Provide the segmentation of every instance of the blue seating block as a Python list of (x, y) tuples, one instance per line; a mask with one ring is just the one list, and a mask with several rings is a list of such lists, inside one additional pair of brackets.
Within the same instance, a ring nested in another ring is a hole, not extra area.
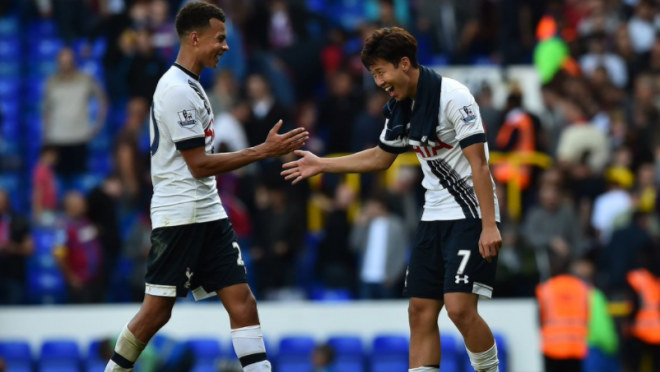
[(14, 16), (6, 16), (1, 18), (0, 19), (0, 36), (5, 37), (18, 37), (20, 32), (20, 26), (18, 17)]
[(371, 365), (371, 372), (394, 372), (405, 371), (408, 367), (408, 353), (409, 341), (407, 337), (402, 335), (380, 335), (375, 338), (373, 342), (373, 347)]
[(41, 347), (40, 359), (43, 361), (60, 360), (80, 360), (80, 353), (78, 345), (76, 341), (69, 339), (53, 339), (44, 341)]
[(311, 370), (311, 357), (315, 346), (315, 342), (313, 338), (309, 336), (289, 336), (281, 339), (279, 345), (277, 364), (280, 371), (303, 372)]
[(463, 364), (459, 363), (460, 358), (458, 352), (458, 346), (457, 341), (455, 337), (451, 335), (442, 333), (441, 336), (441, 365), (440, 369), (444, 372), (460, 372), (461, 368), (459, 367)]
[(187, 341), (187, 344), (191, 349), (194, 355), (197, 364), (210, 364), (212, 365), (214, 361), (222, 356), (221, 349), (219, 340), (212, 338), (195, 338)]
[(55, 60), (57, 55), (64, 45), (64, 44), (61, 40), (54, 38), (45, 38), (47, 39), (42, 39), (30, 45), (28, 52), (30, 57), (39, 59), (48, 60), (46, 59)]
[(327, 343), (335, 352), (334, 366), (337, 371), (350, 372), (364, 372), (365, 368), (364, 359), (364, 350), (362, 340), (359, 336), (347, 336), (334, 336), (328, 339)]
[(21, 57), (21, 48), (20, 39), (15, 38), (0, 38), (0, 59), (17, 59)]
[(31, 363), (32, 359), (29, 343), (22, 341), (8, 341), (0, 341), (0, 355), (6, 362), (10, 363), (14, 362), (23, 363)]

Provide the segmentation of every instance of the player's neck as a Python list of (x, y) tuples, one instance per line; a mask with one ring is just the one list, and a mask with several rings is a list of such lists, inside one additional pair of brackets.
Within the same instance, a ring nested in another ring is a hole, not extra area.
[(409, 74), (410, 78), (410, 84), (407, 92), (406, 92), (408, 97), (414, 100), (416, 99), (416, 96), (418, 84), (420, 73), (420, 69), (418, 68), (411, 68), (408, 74)]
[(184, 53), (182, 50), (178, 55), (175, 63), (186, 69), (194, 74), (199, 77), (203, 69), (204, 68), (202, 64), (197, 62), (195, 56), (190, 53)]

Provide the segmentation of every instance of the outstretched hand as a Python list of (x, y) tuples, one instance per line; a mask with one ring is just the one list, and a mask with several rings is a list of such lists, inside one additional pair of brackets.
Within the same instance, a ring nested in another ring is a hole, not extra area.
[(263, 144), (266, 154), (270, 157), (277, 157), (285, 155), (304, 146), (309, 137), (309, 133), (303, 128), (297, 128), (281, 135), (277, 133), (281, 128), (283, 124), (283, 120), (279, 120), (269, 132), (266, 140)]
[(316, 175), (322, 172), (322, 165), (320, 159), (312, 153), (307, 151), (296, 150), (294, 154), (302, 157), (295, 161), (290, 162), (283, 165), (284, 171), (280, 174), (285, 177), (285, 180), (293, 180), (291, 184), (296, 184), (302, 180)]

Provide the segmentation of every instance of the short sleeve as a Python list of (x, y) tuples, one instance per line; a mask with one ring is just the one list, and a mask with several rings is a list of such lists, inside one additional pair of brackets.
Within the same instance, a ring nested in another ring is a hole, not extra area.
[(450, 92), (447, 103), (444, 109), (445, 115), (447, 119), (453, 126), (456, 133), (456, 138), (459, 142), (462, 149), (473, 144), (486, 142), (486, 138), (478, 105), (469, 90), (460, 88), (462, 89), (456, 89)]
[(162, 100), (160, 100), (161, 109), (153, 108), (160, 113), (159, 118), (160, 124), (166, 127), (178, 151), (198, 147), (205, 146), (205, 135), (198, 108), (199, 106), (197, 94), (190, 87), (184, 86), (175, 86), (165, 92)]
[(387, 140), (386, 137), (388, 129), (388, 125), (389, 119), (386, 119), (385, 125), (383, 130), (381, 133), (378, 146), (383, 150), (389, 153), (398, 154), (407, 152), (408, 148), (408, 141), (407, 137), (399, 137), (393, 140)]

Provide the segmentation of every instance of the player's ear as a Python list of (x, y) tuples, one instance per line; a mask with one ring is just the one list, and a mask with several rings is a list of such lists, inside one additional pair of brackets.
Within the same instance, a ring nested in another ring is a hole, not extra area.
[(190, 37), (191, 44), (194, 46), (197, 46), (199, 43), (199, 36), (198, 32), (194, 31), (195, 32), (191, 32)]
[(399, 64), (404, 72), (406, 72), (409, 70), (410, 66), (410, 61), (408, 57), (402, 57), (402, 58)]

